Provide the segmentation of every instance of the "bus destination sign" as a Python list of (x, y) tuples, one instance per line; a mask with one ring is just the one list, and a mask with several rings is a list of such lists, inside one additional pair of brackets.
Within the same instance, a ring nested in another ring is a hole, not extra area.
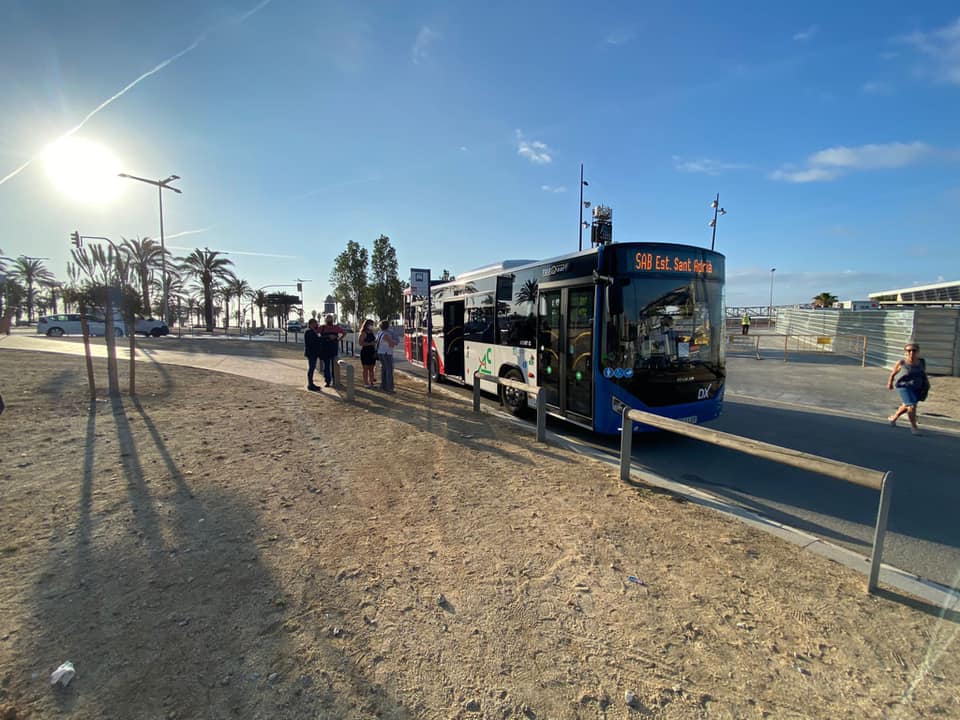
[(714, 275), (714, 263), (710, 260), (706, 260), (687, 254), (661, 254), (641, 251), (636, 253), (634, 257), (634, 270), (653, 273), (692, 273), (710, 276)]

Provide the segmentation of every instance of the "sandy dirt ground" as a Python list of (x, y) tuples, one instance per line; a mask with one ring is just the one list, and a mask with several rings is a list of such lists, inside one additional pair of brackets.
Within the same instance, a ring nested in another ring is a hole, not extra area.
[[(426, 398), (421, 384), (400, 375), (396, 396), (360, 389), (355, 404), (298, 389), (187, 368), (140, 363), (138, 397), (89, 402), (81, 358), (9, 350), (0, 352), (0, 384), (7, 405), (0, 426), (0, 718), (186, 719), (193, 718), (900, 718), (960, 716), (959, 618), (895, 593), (866, 596), (863, 576), (707, 510), (645, 487), (621, 484), (614, 468), (532, 441), (532, 434), (439, 394)], [(65, 659), (74, 662), (77, 675), (67, 688), (49, 685), (49, 674)]]

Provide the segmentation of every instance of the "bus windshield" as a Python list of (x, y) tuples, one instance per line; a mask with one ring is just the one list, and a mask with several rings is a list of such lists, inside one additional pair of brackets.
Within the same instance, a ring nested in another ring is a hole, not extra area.
[(723, 321), (722, 281), (698, 278), (665, 277), (661, 278), (617, 278), (615, 284), (606, 288), (602, 326), (600, 367), (604, 376), (624, 388), (648, 405), (666, 405), (677, 401), (681, 383), (722, 380), (724, 353), (722, 341)]

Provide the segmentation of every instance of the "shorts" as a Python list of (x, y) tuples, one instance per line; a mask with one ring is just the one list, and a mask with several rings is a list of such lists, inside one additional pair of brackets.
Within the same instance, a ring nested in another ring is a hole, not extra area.
[(896, 389), (903, 405), (912, 406), (916, 406), (918, 402), (917, 395), (914, 389), (910, 387), (897, 387)]

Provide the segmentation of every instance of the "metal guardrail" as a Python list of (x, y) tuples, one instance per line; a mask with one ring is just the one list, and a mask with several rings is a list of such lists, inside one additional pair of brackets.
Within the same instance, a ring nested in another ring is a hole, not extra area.
[(853, 358), (860, 361), (862, 367), (866, 366), (867, 337), (863, 335), (793, 334), (785, 334), (784, 339), (784, 362), (788, 362), (789, 353), (817, 352), (834, 354)]
[(538, 442), (546, 443), (546, 410), (545, 395), (542, 387), (533, 387), (522, 382), (501, 377), (482, 375), (474, 372), (473, 381), (473, 408), (474, 412), (480, 413), (480, 384), (482, 379), (500, 386), (505, 386), (536, 397), (537, 421), (536, 438)]
[(760, 360), (760, 335), (751, 336), (747, 335), (742, 335), (728, 334), (728, 342), (729, 348), (735, 350), (739, 345), (756, 355), (756, 359)]
[[(646, 412), (625, 408), (623, 412), (622, 428), (632, 428), (634, 421), (744, 453), (880, 491), (878, 514), (875, 528), (867, 592), (872, 593), (876, 590), (881, 562), (883, 542), (885, 537), (893, 487), (893, 476), (891, 472), (880, 471), (834, 460), (755, 440), (698, 426)], [(626, 482), (630, 480), (632, 445), (632, 431), (621, 432), (620, 467), (620, 479)]]

